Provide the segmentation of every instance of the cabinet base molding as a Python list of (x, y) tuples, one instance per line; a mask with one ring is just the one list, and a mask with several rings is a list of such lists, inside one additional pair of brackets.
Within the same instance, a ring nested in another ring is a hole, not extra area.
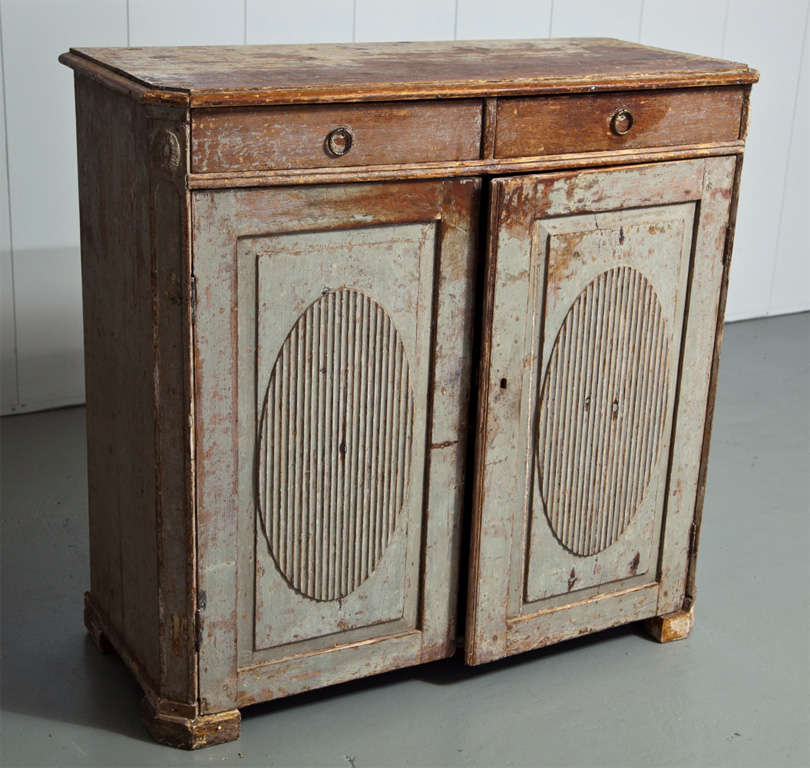
[(179, 748), (192, 750), (233, 741), (239, 738), (241, 715), (238, 708), (208, 715), (198, 715), (192, 718), (171, 715), (156, 711), (148, 697), (142, 699), (142, 719), (152, 737), (160, 743)]
[(91, 593), (85, 592), (84, 619), (85, 626), (96, 648), (102, 653), (116, 652), (135, 677), (144, 692), (141, 708), (143, 721), (150, 734), (156, 741), (174, 747), (192, 750), (236, 740), (239, 736), (241, 717), (239, 709), (233, 709), (206, 715), (199, 714), (195, 704), (172, 701), (158, 697), (131, 654), (95, 602)]
[(694, 605), (687, 610), (680, 610), (648, 619), (644, 624), (645, 631), (653, 638), (660, 643), (666, 643), (687, 638), (694, 626)]
[[(84, 623), (90, 637), (98, 651), (103, 654), (116, 653), (135, 678), (144, 693), (144, 707), (149, 709), (153, 717), (181, 722), (187, 721), (195, 723), (204, 719), (198, 716), (198, 708), (196, 703), (177, 701), (161, 697), (156, 692), (156, 687), (148, 677), (103, 611), (98, 605), (90, 592), (84, 592)], [(148, 729), (152, 732), (152, 726), (147, 722)]]
[[(114, 626), (99, 606), (91, 592), (84, 592), (84, 624), (96, 648), (103, 654), (115, 652), (132, 673), (146, 696), (156, 701), (158, 697), (154, 692), (156, 688)], [(196, 711), (196, 707), (192, 704), (179, 704), (183, 714)]]

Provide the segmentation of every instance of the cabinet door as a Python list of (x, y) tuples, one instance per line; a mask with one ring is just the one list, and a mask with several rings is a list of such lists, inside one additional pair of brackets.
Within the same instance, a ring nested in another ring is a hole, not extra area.
[(515, 177), (493, 181), (479, 414), (467, 644), (468, 662), (479, 663), (606, 627), (675, 610), (683, 604), (724, 263), (724, 254), (735, 158), (712, 158), (605, 170)]
[(466, 180), (195, 192), (193, 196), (196, 332), (198, 568), (201, 597), (200, 693), (208, 712), (245, 704), (452, 654), (455, 647), (455, 602), (469, 376), (472, 283), (479, 180)]

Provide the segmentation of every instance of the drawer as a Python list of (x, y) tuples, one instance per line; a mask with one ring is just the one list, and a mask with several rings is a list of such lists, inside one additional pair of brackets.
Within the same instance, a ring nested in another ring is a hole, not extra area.
[(482, 104), (479, 100), (458, 100), (442, 102), (404, 102), (193, 110), (191, 121), (191, 165), (194, 173), (210, 172), (296, 169), (447, 161), (476, 159), (480, 157)]
[(658, 91), (563, 95), (503, 99), (498, 102), (495, 157), (525, 157), (647, 147), (655, 147), (735, 141), (740, 138), (740, 128), (744, 90), (737, 87), (717, 87)]

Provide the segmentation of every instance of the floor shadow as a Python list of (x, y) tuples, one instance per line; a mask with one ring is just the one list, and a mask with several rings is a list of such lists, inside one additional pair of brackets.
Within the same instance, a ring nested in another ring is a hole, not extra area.
[(513, 669), (535, 663), (539, 660), (572, 653), (596, 644), (603, 644), (632, 636), (647, 637), (639, 623), (635, 623), (610, 629), (474, 667), (464, 664), (464, 651), (460, 648), (452, 657), (412, 667), (408, 667), (289, 696), (272, 701), (254, 704), (241, 710), (243, 719), (247, 720), (318, 703), (347, 697), (351, 695), (383, 687), (393, 687), (403, 682), (418, 681), (439, 686), (462, 685), (468, 681), (499, 673), (506, 669)]
[[(84, 451), (75, 449), (84, 442), (84, 409), (74, 409), (3, 420), (3, 500), (2, 583), (3, 611), (2, 708), (6, 711), (113, 732), (138, 740), (152, 741), (140, 720), (141, 691), (133, 676), (116, 654), (101, 655), (84, 632), (82, 595), (88, 581), (87, 511)], [(245, 708), (242, 715), (247, 719), (277, 711), (415, 680), (438, 686), (462, 685), (467, 681), (517, 667), (637, 632), (632, 626), (614, 629), (477, 667), (466, 667), (461, 650), (449, 659), (389, 672)], [(41, 477), (50, 477), (49, 484), (41, 484)]]

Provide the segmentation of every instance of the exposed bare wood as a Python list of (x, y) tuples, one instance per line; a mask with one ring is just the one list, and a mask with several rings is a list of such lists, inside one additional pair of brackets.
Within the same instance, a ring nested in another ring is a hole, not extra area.
[(480, 157), (484, 160), (490, 160), (495, 157), (495, 152), (497, 125), (498, 99), (494, 98), (488, 98), (484, 100), (483, 120)]
[(153, 738), (160, 743), (179, 748), (193, 750), (233, 741), (239, 737), (241, 714), (237, 708), (208, 715), (199, 715), (192, 717), (185, 717), (156, 712), (148, 698), (142, 700), (142, 719)]
[[(388, 165), (395, 163), (413, 163), (479, 159), (482, 104), (478, 101), (456, 100), (451, 102), (419, 102), (341, 105), (322, 105), (224, 110), (194, 110), (192, 114), (192, 170), (197, 173), (274, 169)], [(336, 131), (343, 131), (349, 140), (338, 149), (330, 150), (329, 138)]]
[(571, 39), (274, 46), (241, 46), (162, 48), (71, 48), (74, 57), (64, 62), (79, 70), (87, 60), (148, 88), (148, 98), (177, 99), (177, 93), (183, 93), (192, 107), (227, 107), (269, 104), (475, 97), (544, 93), (560, 93), (754, 83), (759, 74), (742, 64), (669, 51), (606, 38), (575, 38)]
[(90, 79), (94, 80), (109, 89), (129, 96), (138, 101), (148, 104), (188, 105), (188, 95), (182, 92), (151, 89), (126, 76), (73, 52), (67, 52), (59, 55), (59, 61)]
[[(517, 157), (625, 149), (637, 147), (730, 142), (739, 138), (744, 89), (723, 87), (656, 91), (652, 92), (615, 92), (598, 94), (498, 99), (496, 157)], [(622, 129), (615, 124), (615, 118), (620, 112), (627, 124)]]
[(686, 638), (690, 633), (694, 624), (694, 605), (687, 610), (679, 610), (647, 620), (644, 624), (646, 631), (656, 640), (661, 643), (666, 643)]
[(438, 163), (410, 164), (293, 170), (287, 171), (227, 172), (188, 175), (187, 184), (190, 189), (218, 189), (265, 186), (279, 186), (406, 179), (423, 179), (500, 174), (582, 168), (638, 163), (661, 162), (688, 158), (742, 154), (744, 147), (743, 141), (664, 148), (665, 147), (584, 153), (572, 153), (558, 156)]

